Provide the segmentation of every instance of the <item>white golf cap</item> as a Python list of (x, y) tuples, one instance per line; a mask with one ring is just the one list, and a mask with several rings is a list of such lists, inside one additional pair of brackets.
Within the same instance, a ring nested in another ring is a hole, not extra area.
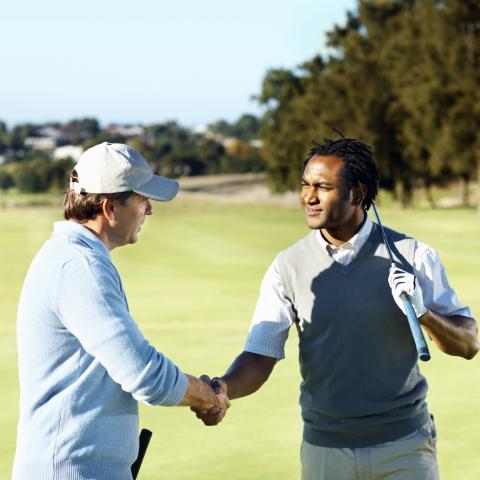
[(75, 166), (79, 181), (70, 181), (70, 188), (79, 193), (117, 193), (127, 191), (132, 191), (154, 200), (168, 201), (174, 198), (178, 191), (179, 185), (177, 181), (154, 174), (150, 166), (140, 153), (130, 146), (123, 144), (105, 142), (94, 146), (84, 152)]

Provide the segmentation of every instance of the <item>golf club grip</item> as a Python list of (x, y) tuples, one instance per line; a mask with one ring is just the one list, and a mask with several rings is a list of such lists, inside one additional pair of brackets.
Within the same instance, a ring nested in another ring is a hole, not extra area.
[(410, 328), (416, 347), (419, 359), (423, 361), (427, 361), (431, 358), (427, 344), (424, 335), (422, 331), (411, 302), (406, 293), (402, 293), (401, 296), (405, 309)]
[(146, 429), (142, 429), (140, 433), (139, 440), (139, 447), (137, 459), (135, 461), (131, 466), (132, 478), (136, 479), (151, 438), (152, 434), (150, 430)]

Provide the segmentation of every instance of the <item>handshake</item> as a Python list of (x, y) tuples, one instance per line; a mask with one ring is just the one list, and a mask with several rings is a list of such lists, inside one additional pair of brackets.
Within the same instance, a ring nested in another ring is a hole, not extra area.
[(227, 395), (227, 386), (225, 382), (218, 378), (209, 379), (211, 378), (206, 375), (202, 375), (199, 379), (203, 386), (202, 390), (205, 397), (199, 404), (191, 404), (190, 408), (203, 423), (207, 426), (214, 426), (221, 422), (225, 415), (227, 410), (230, 406), (230, 401)]

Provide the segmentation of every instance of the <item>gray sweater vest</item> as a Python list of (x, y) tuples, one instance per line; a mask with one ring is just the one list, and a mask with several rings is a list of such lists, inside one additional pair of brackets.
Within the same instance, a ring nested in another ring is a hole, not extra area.
[[(282, 283), (297, 315), (300, 364), (302, 379), (300, 400), (304, 425), (304, 439), (311, 444), (330, 447), (363, 447), (376, 445), (397, 439), (418, 429), (428, 421), (429, 416), (425, 400), (427, 389), (426, 379), (419, 373), (416, 350), (406, 318), (394, 302), (387, 280), (390, 262), (377, 225), (375, 224), (369, 237), (355, 259), (346, 267), (332, 260), (316, 240), (314, 232), (279, 254), (278, 261)], [(386, 228), (386, 234), (398, 265), (411, 273), (412, 269), (415, 240)]]

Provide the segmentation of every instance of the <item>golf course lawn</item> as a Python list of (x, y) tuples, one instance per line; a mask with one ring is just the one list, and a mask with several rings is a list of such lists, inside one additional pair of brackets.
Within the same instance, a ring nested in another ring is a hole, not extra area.
[[(242, 348), (263, 274), (278, 252), (307, 233), (300, 208), (259, 204), (236, 205), (180, 199), (170, 204), (154, 204), (155, 213), (143, 226), (138, 244), (113, 251), (113, 257), (123, 279), (132, 314), (149, 340), (187, 373), (221, 375)], [(301, 426), (298, 403), (298, 371), (296, 330), (292, 329), (287, 345), (287, 358), (276, 367), (269, 381), (256, 395), (234, 401), (223, 423), (216, 427), (204, 427), (187, 408), (164, 408), (141, 406), (140, 425), (154, 432), (139, 478), (144, 479), (292, 479), (298, 479)], [(0, 373), (2, 394), (0, 398), (0, 478), (9, 478), (15, 446), (18, 399), (15, 335), (15, 313), (21, 283), (32, 257), (50, 233), (52, 221), (61, 220), (61, 212), (51, 207), (0, 209), (1, 238), (0, 287)], [(472, 361), (447, 356), (431, 345), (432, 362), (420, 365), (430, 384), (429, 404), (437, 423), (439, 460), (443, 480), (478, 480), (480, 476), (480, 355)], [(471, 306), (474, 314), (480, 316), (480, 220), (475, 211), (466, 209), (406, 210), (379, 206), (383, 224), (410, 234), (434, 247), (440, 254), (452, 284), (463, 302)]]

